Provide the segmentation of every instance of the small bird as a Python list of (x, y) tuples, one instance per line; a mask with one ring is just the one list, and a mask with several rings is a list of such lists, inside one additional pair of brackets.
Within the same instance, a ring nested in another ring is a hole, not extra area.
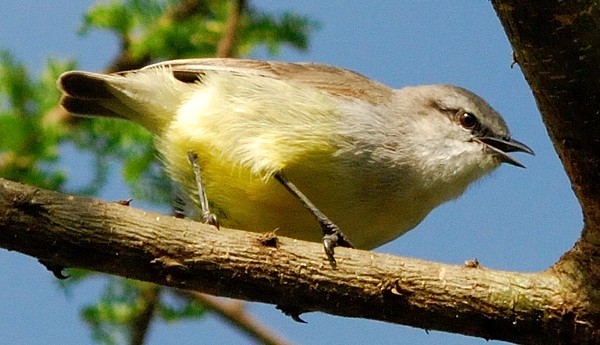
[(152, 133), (168, 175), (182, 186), (183, 193), (196, 210), (195, 217), (209, 223), (258, 232), (278, 230), (278, 234), (308, 241), (322, 241), (329, 261), (335, 268), (334, 247), (341, 246), (371, 249), (393, 240), (415, 227), (437, 206), (462, 194), (471, 183), (494, 170), (502, 163), (523, 167), (509, 152), (534, 153), (528, 146), (513, 139), (502, 117), (480, 97), (465, 89), (449, 85), (428, 85), (393, 89), (349, 70), (313, 63), (292, 63), (217, 58), (166, 61), (136, 70), (109, 74), (73, 71), (62, 74), (57, 84), (64, 93), (60, 104), (68, 111), (77, 115), (121, 118), (137, 122)]

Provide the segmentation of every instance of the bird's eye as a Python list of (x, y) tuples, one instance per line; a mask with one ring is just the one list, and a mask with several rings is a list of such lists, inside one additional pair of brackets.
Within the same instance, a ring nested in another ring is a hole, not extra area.
[(478, 123), (478, 119), (477, 118), (474, 114), (466, 112), (462, 112), (459, 116), (459, 119), (460, 125), (466, 129), (472, 129), (476, 127)]

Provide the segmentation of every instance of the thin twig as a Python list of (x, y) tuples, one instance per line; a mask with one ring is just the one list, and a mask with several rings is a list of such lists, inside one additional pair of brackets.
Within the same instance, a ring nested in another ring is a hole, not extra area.
[(140, 298), (143, 298), (144, 304), (141, 312), (131, 325), (130, 331), (131, 337), (130, 345), (143, 345), (156, 309), (160, 298), (160, 294), (162, 287), (153, 284), (149, 284), (142, 289)]
[(216, 56), (221, 58), (232, 57), (235, 53), (236, 39), (241, 17), (246, 7), (246, 0), (234, 0), (231, 9), (229, 17), (222, 37), (218, 45), (217, 50)]
[(293, 344), (273, 331), (268, 329), (266, 325), (262, 324), (244, 310), (245, 302), (236, 300), (225, 301), (225, 299), (194, 291), (187, 291), (188, 295), (202, 303), (206, 307), (227, 322), (246, 333), (258, 342), (268, 345), (289, 345)]

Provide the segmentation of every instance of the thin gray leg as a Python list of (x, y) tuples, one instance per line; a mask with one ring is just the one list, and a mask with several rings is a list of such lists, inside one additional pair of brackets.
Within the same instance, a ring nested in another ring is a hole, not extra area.
[(204, 185), (201, 174), (201, 170), (198, 162), (198, 158), (197, 153), (190, 151), (188, 153), (188, 158), (193, 169), (197, 185), (198, 190), (198, 194), (201, 208), (202, 216), (202, 223), (213, 225), (219, 228), (219, 224), (216, 216), (214, 213), (210, 212), (209, 205)]
[(337, 246), (355, 248), (341, 231), (337, 225), (335, 224), (312, 203), (300, 190), (283, 175), (277, 172), (274, 176), (290, 193), (300, 200), (302, 204), (306, 207), (317, 220), (321, 226), (323, 233), (323, 243), (325, 252), (332, 267), (336, 269), (336, 261), (334, 257), (334, 248)]

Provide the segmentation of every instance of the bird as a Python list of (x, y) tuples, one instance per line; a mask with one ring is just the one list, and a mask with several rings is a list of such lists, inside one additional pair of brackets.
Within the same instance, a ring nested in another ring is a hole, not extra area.
[(508, 153), (514, 152), (535, 153), (526, 145), (513, 139), (503, 118), (482, 98), (461, 87), (443, 84), (410, 86), (394, 89), (350, 70), (316, 63), (293, 63), (226, 58), (204, 58), (166, 61), (135, 70), (107, 74), (70, 70), (59, 77), (58, 86), (62, 91), (61, 106), (74, 115), (106, 117), (130, 120), (143, 126), (155, 137), (156, 147), (168, 175), (180, 186), (188, 204), (192, 205), (192, 217), (212, 224), (258, 232), (277, 230), (277, 234), (298, 239), (323, 243), (326, 256), (335, 268), (334, 247), (341, 246), (370, 250), (391, 241), (417, 226), (434, 208), (461, 195), (475, 181), (488, 174), (504, 163), (519, 167), (525, 167)]

